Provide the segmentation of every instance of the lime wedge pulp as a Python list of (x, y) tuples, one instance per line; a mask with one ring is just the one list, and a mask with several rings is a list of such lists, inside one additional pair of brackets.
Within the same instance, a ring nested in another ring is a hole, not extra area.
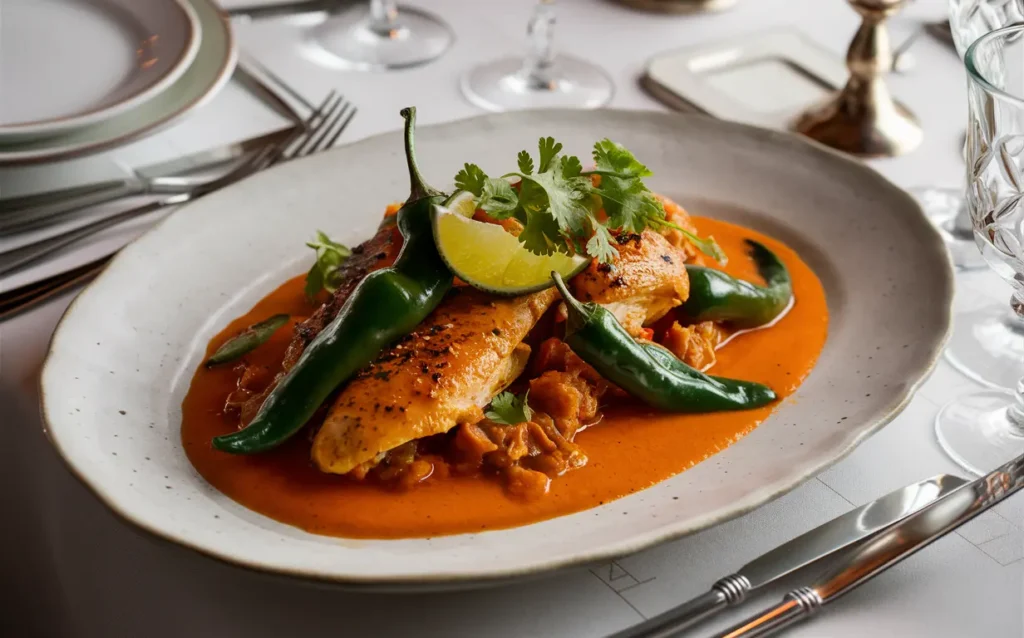
[(472, 286), (491, 293), (510, 296), (530, 293), (552, 286), (551, 272), (556, 271), (565, 279), (570, 279), (588, 266), (590, 259), (584, 256), (571, 256), (561, 253), (538, 255), (527, 250), (516, 237), (508, 233), (499, 225), (472, 220), (475, 209), (475, 199), (471, 192), (458, 192), (448, 199), (447, 206), (436, 209), (433, 226), (435, 241), (442, 258), (455, 275)]

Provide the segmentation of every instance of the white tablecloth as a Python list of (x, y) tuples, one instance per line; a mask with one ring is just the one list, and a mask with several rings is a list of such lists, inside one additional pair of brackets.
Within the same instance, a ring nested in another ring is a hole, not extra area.
[[(943, 362), (902, 415), (837, 465), (785, 496), (738, 520), (603, 566), (501, 588), (445, 594), (393, 595), (345, 592), (232, 568), (145, 535), (118, 520), (66, 471), (47, 442), (38, 422), (37, 374), (53, 327), (72, 296), (68, 294), (0, 325), (0, 513), (0, 572), (5, 581), (0, 601), (0, 634), (15, 636), (240, 636), (597, 636), (626, 627), (702, 591), (711, 582), (764, 551), (851, 508), (908, 483), (941, 472), (961, 473), (936, 445), (932, 421), (941, 404), (976, 387)], [(792, 631), (794, 636), (1024, 636), (1021, 599), (1024, 583), (1024, 497), (1017, 496), (831, 606), (815, 620)], [(242, 46), (314, 100), (334, 87), (362, 108), (342, 143), (398, 127), (400, 107), (417, 104), (422, 125), (478, 113), (458, 94), (457, 77), (480, 60), (520, 52), (531, 1), (497, 3), (439, 0), (423, 4), (444, 17), (454, 27), (458, 41), (443, 58), (423, 68), (380, 74), (348, 73), (317, 66), (300, 55), (295, 28), (281, 22), (237, 25)], [(558, 46), (602, 65), (616, 81), (615, 108), (661, 109), (636, 85), (646, 59), (661, 50), (758, 31), (773, 25), (795, 26), (842, 55), (858, 21), (842, 0), (740, 0), (737, 9), (718, 15), (675, 17), (637, 13), (602, 0), (565, 0), (558, 5)], [(966, 112), (962, 71), (953, 52), (925, 37), (914, 48), (919, 65), (911, 74), (891, 78), (892, 91), (918, 114), (926, 132), (923, 145), (909, 156), (871, 164), (901, 186), (957, 185), (962, 178), (960, 142)], [(247, 135), (276, 122), (235, 87), (231, 87), (186, 123), (115, 153), (60, 166), (61, 175), (75, 179), (121, 171), (113, 161), (139, 164)], [(960, 275), (958, 309), (1006, 297), (1008, 292), (992, 274)], [(942, 17), (944, 1), (919, 1), (893, 24), (894, 40), (901, 40), (923, 20)], [(54, 173), (0, 171), (0, 184), (46, 184)], [(123, 237), (124, 232), (82, 249), (93, 255)], [(741, 613), (775, 600), (784, 588), (777, 588)], [(735, 614), (697, 633), (704, 634), (737, 618)]]

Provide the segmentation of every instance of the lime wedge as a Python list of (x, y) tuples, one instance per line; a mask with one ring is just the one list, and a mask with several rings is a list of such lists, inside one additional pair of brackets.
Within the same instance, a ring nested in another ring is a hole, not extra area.
[(455, 275), (472, 286), (491, 293), (510, 296), (526, 294), (553, 286), (551, 272), (556, 271), (565, 279), (570, 279), (588, 266), (590, 259), (583, 256), (571, 256), (560, 253), (549, 255), (538, 255), (530, 252), (512, 235), (508, 233), (499, 225), (473, 220), (475, 201), (472, 193), (456, 193), (447, 201), (448, 207), (436, 209), (433, 227), (435, 241), (442, 258)]

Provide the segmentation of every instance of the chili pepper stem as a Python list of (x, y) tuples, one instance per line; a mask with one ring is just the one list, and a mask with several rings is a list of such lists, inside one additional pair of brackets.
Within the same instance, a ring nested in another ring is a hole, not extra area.
[(577, 300), (569, 291), (561, 275), (557, 271), (552, 271), (551, 275), (555, 286), (560, 293), (565, 303), (567, 310), (566, 334), (570, 334), (575, 332), (581, 328), (589, 319), (591, 314), (584, 305)]
[(411, 193), (407, 204), (420, 199), (442, 195), (442, 193), (428, 185), (419, 170), (414, 149), (414, 138), (416, 115), (416, 107), (407, 107), (400, 112), (405, 121), (404, 132), (404, 139), (405, 151), (411, 186)]

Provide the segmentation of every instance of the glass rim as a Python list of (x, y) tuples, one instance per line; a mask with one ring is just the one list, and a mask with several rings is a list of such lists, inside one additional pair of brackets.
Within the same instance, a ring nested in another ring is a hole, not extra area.
[(964, 56), (964, 61), (969, 79), (983, 88), (986, 92), (1015, 103), (1024, 105), (1024, 95), (1018, 95), (997, 87), (987, 80), (978, 68), (975, 60), (979, 50), (996, 40), (1003, 39), (1010, 35), (1024, 35), (1024, 22), (1018, 22), (989, 32), (976, 39), (968, 48)]

